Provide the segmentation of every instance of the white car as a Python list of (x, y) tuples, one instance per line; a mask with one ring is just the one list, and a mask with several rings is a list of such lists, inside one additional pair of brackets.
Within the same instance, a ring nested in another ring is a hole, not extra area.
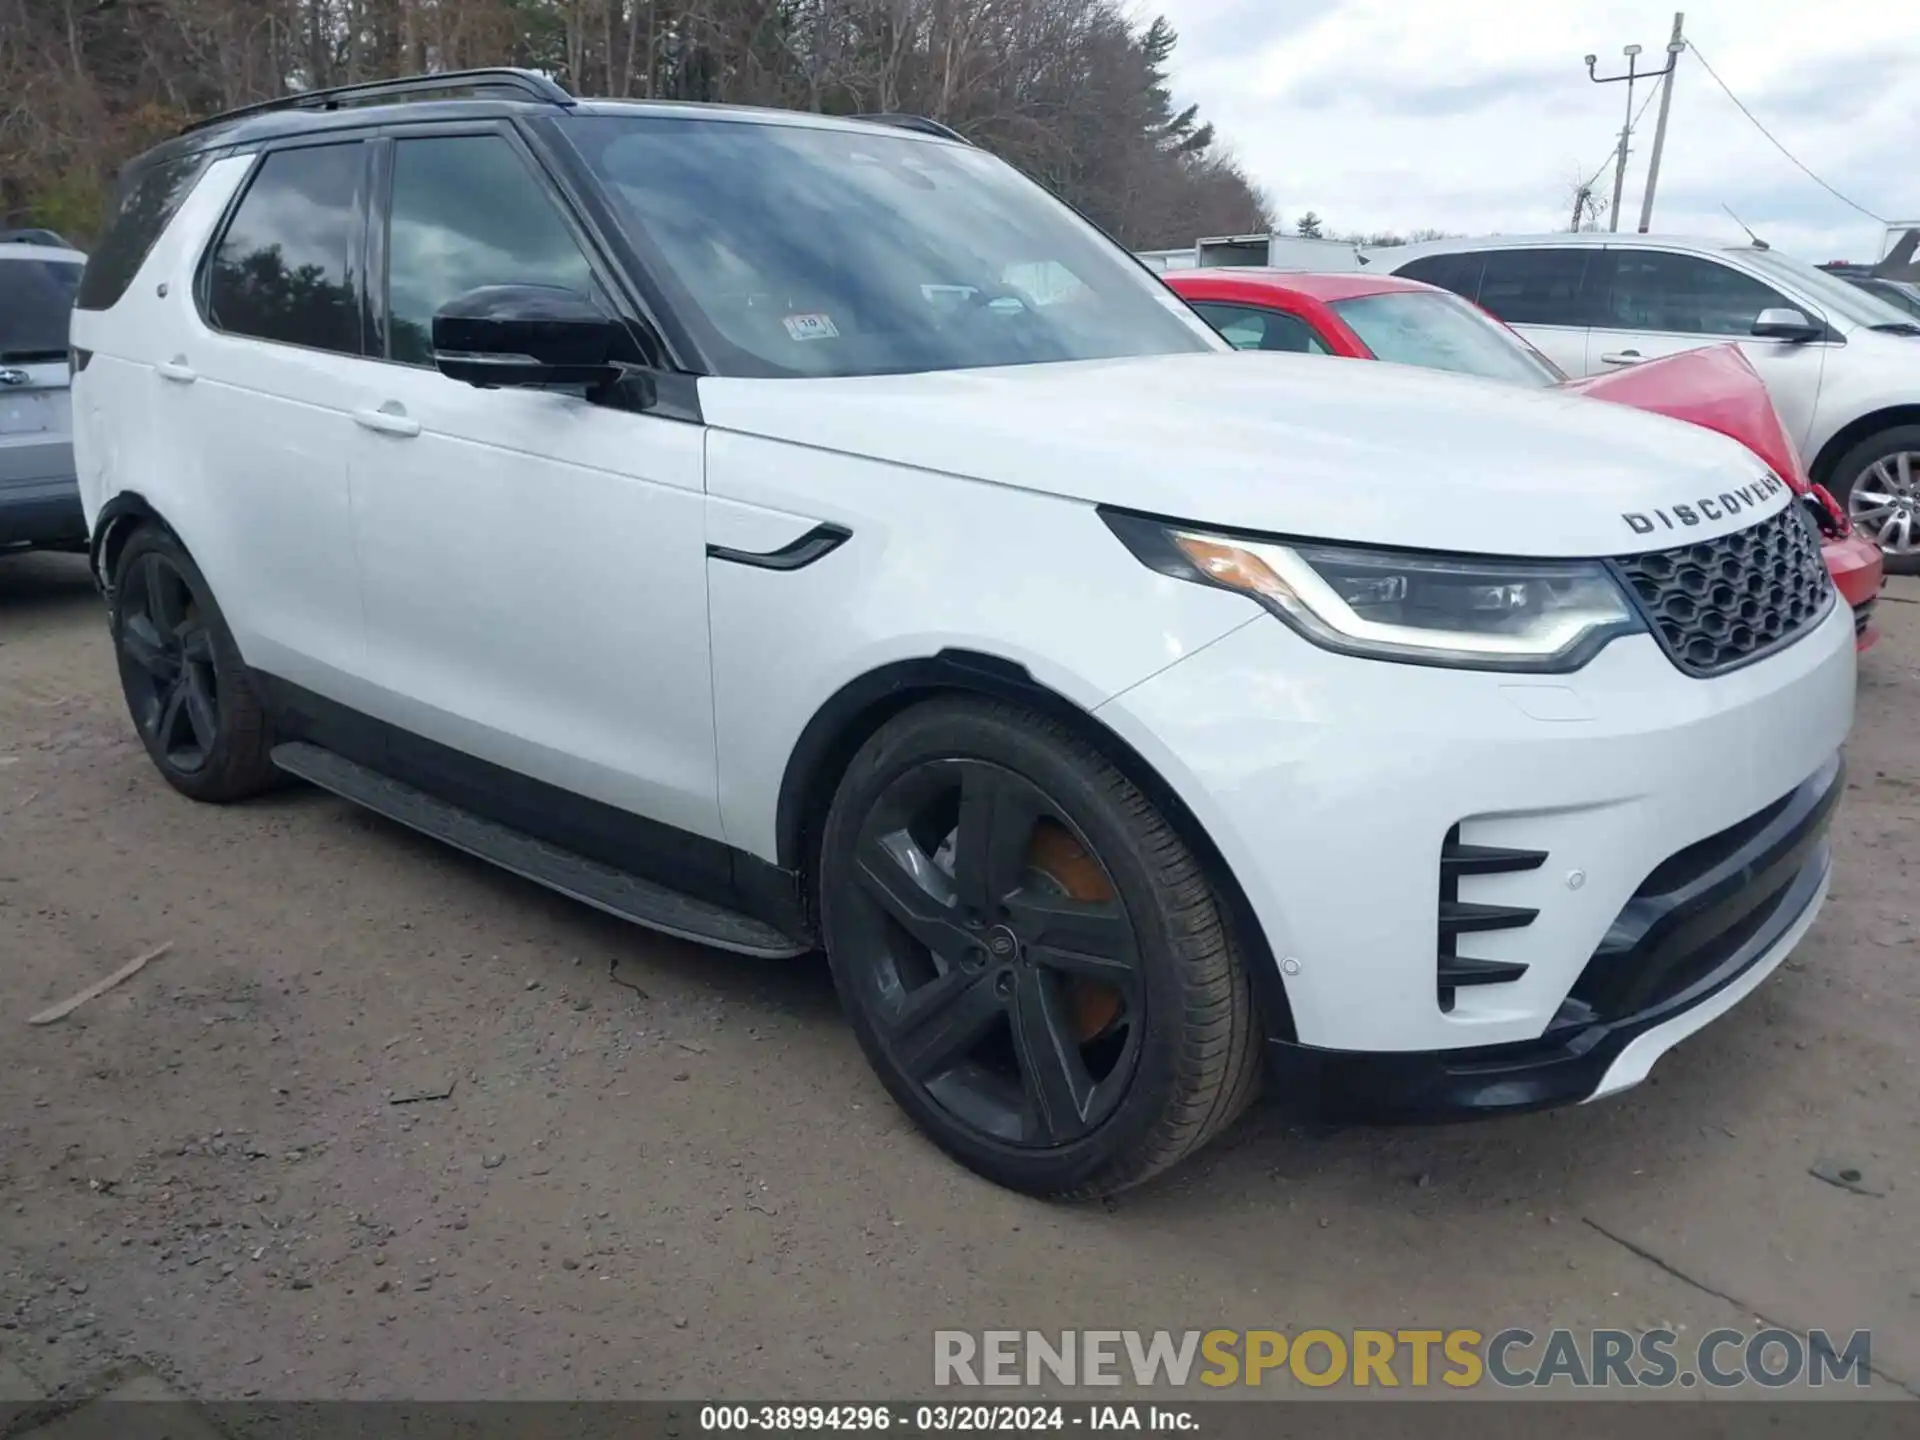
[(824, 949), (858, 1038), (891, 1094), (942, 1147), (994, 1181), (1049, 1196), (1101, 1194), (1145, 1179), (1219, 1134), (1259, 1088), (1321, 1114), (1422, 1116), (1526, 1109), (1613, 1093), (1760, 983), (1809, 927), (1829, 883), (1826, 831), (1854, 702), (1853, 636), (1801, 507), (1746, 448), (1690, 425), (1457, 376), (1234, 352), (1127, 254), (1010, 168), (933, 127), (715, 107), (577, 101), (543, 78), (510, 71), (304, 97), (202, 126), (140, 160), (73, 319), (80, 475), (130, 712), (161, 775), (189, 798), (230, 802), (292, 773), (641, 925), (770, 958)]
[(1893, 570), (1920, 571), (1920, 323), (1834, 275), (1760, 245), (1656, 235), (1570, 234), (1447, 240), (1374, 253), (1374, 261), (1402, 275), (1450, 288), (1498, 316), (1577, 378), (1690, 349), (1736, 341), (1762, 377), (1813, 478), (1845, 502), (1857, 526), (1879, 542)]

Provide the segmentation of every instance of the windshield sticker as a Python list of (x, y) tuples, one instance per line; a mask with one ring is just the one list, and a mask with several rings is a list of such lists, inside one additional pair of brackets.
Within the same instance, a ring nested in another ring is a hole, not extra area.
[(839, 332), (829, 316), (825, 314), (814, 313), (785, 316), (784, 323), (791, 338), (796, 341), (808, 341), (837, 338)]

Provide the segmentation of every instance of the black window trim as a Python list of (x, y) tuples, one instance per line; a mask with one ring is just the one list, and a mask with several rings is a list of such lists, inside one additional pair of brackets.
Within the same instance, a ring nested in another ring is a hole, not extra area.
[(512, 117), (512, 123), (526, 148), (587, 240), (590, 258), (602, 263), (619, 285), (613, 292), (626, 306), (628, 323), (657, 350), (660, 377), (712, 375), (714, 368), (695, 339), (695, 331), (669, 301), (668, 292), (642, 258), (613, 201), (561, 127), (565, 117), (544, 113)]
[[(366, 290), (367, 222), (370, 208), (371, 156), (367, 142), (374, 132), (370, 129), (343, 132), (335, 130), (289, 136), (265, 143), (253, 152), (250, 168), (227, 202), (196, 263), (192, 295), (199, 320), (210, 331), (225, 338), (350, 359), (368, 359), (364, 297), (361, 307), (357, 352), (347, 352), (228, 330), (215, 320), (211, 306), (211, 279), (214, 259), (242, 205), (257, 182), (269, 156), (290, 151), (352, 145), (361, 149), (361, 167), (355, 190), (347, 261), (349, 281), (358, 282), (363, 298)], [(215, 154), (215, 162), (228, 156)]]
[[(1617, 272), (1618, 258), (1625, 253), (1653, 253), (1678, 256), (1725, 268), (1767, 289), (1789, 306), (1804, 313), (1810, 321), (1822, 327), (1823, 333), (1814, 340), (1800, 343), (1845, 345), (1845, 337), (1837, 331), (1821, 308), (1786, 294), (1774, 278), (1747, 268), (1726, 257), (1703, 253), (1698, 249), (1658, 243), (1615, 242), (1601, 248), (1605, 257), (1603, 304), (1609, 307)], [(1615, 324), (1609, 308), (1602, 310), (1605, 319), (1590, 328), (1625, 334), (1641, 334), (1724, 343), (1755, 339), (1751, 334), (1661, 330)]]
[(374, 150), (372, 203), (368, 226), (369, 294), (368, 359), (375, 363), (420, 369), (386, 355), (390, 269), (389, 247), (395, 146), (403, 141), (433, 138), (498, 137), (506, 141), (532, 180), (550, 199), (568, 232), (586, 260), (602, 300), (611, 305), (633, 343), (635, 356), (642, 357), (659, 378), (678, 369), (657, 328), (635, 302), (619, 266), (611, 261), (592, 229), (583, 222), (576, 200), (558, 180), (518, 123), (510, 117), (478, 117), (409, 123), (395, 122), (382, 125), (373, 139)]

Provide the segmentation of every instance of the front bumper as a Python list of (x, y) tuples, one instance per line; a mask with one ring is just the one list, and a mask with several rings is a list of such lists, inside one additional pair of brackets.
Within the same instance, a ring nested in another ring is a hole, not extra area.
[(1837, 756), (1766, 815), (1669, 862), (1631, 900), (1540, 1040), (1468, 1050), (1371, 1053), (1323, 1050), (1280, 1039), (1268, 1040), (1268, 1064), (1283, 1102), (1317, 1118), (1362, 1121), (1422, 1121), (1531, 1110), (1599, 1098), (1643, 1081), (1658, 1057), (1736, 1004), (1783, 961), (1816, 917), (1831, 875), (1827, 826), (1844, 786), (1844, 768)]
[(72, 447), (65, 439), (45, 440), (9, 437), (0, 447), (0, 548), (22, 545), (53, 545), (85, 540), (88, 533), (74, 469)]
[[(1837, 604), (1811, 634), (1762, 661), (1704, 681), (1681, 674), (1649, 636), (1617, 640), (1576, 675), (1505, 675), (1349, 659), (1314, 648), (1265, 615), (1103, 705), (1100, 713), (1183, 798), (1236, 880), (1280, 978), (1284, 1006), (1267, 1005), (1271, 1037), (1312, 1052), (1386, 1052), (1430, 1073), (1435, 1051), (1499, 1056), (1502, 1047), (1568, 1041), (1566, 1004), (1630, 903), (1682, 853), (1760, 816), (1822, 773), (1844, 742), (1853, 714), (1854, 653), (1851, 617)], [(1611, 1005), (1581, 1047), (1627, 1054), (1633, 1041), (1677, 1020), (1660, 1004)], [(1766, 972), (1791, 934), (1719, 976), (1715, 992), (1691, 995), (1691, 1018)], [(1605, 1078), (1604, 1055), (1535, 1104), (1589, 1095)], [(1486, 874), (1470, 867), (1442, 882), (1442, 855), (1532, 857)], [(1470, 921), (1455, 938), (1443, 932), (1443, 903)], [(1441, 986), (1463, 963), (1495, 978)]]
[(1863, 653), (1879, 639), (1879, 631), (1872, 618), (1884, 580), (1884, 559), (1879, 547), (1861, 533), (1854, 532), (1843, 538), (1825, 540), (1822, 545), (1822, 554), (1840, 595), (1853, 612), (1857, 649)]

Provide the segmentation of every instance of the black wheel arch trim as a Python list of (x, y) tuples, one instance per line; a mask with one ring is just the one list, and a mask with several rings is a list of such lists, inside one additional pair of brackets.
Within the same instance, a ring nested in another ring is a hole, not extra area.
[(89, 564), (99, 591), (110, 603), (113, 597), (113, 568), (125, 540), (139, 521), (156, 524), (179, 540), (178, 532), (141, 492), (128, 490), (118, 493), (104, 503), (95, 519), (88, 546)]
[[(1808, 468), (1812, 479), (1817, 483), (1832, 487), (1831, 483), (1841, 478), (1834, 473), (1840, 460), (1855, 447), (1882, 431), (1920, 424), (1920, 404), (1897, 404), (1882, 407), (1854, 419), (1829, 438)], [(1844, 503), (1844, 496), (1834, 492)]]
[(823, 522), (789, 543), (772, 551), (755, 552), (709, 543), (706, 547), (707, 558), (751, 567), (780, 571), (791, 571), (804, 568), (827, 555), (851, 538), (852, 532), (844, 527)]
[(1196, 816), (1170, 784), (1126, 740), (1082, 706), (1035, 679), (1023, 665), (987, 653), (951, 647), (932, 656), (892, 662), (848, 682), (816, 711), (792, 749), (779, 791), (775, 818), (778, 873), (800, 876), (811, 923), (819, 839), (828, 807), (854, 754), (882, 724), (911, 705), (944, 695), (969, 694), (1018, 703), (1064, 726), (1106, 758), (1152, 801), (1207, 870), (1234, 934), (1245, 952), (1266, 1037), (1291, 1042), (1298, 1036), (1276, 956), (1236, 876)]

